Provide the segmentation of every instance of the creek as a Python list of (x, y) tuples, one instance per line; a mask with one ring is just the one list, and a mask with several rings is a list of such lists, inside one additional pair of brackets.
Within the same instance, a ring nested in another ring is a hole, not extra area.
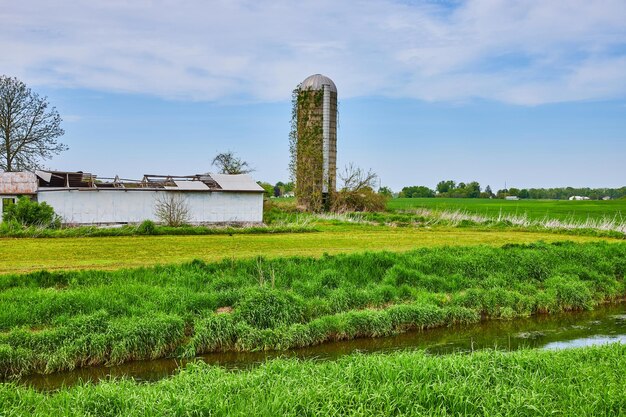
[(229, 352), (205, 354), (189, 360), (171, 359), (161, 359), (149, 361), (137, 361), (110, 367), (101, 366), (81, 368), (72, 371), (41, 375), (31, 375), (21, 378), (19, 382), (39, 390), (49, 391), (76, 384), (82, 381), (96, 382), (104, 379), (125, 377), (147, 382), (159, 380), (178, 372), (187, 362), (200, 360), (210, 364), (222, 366), (234, 370), (241, 370), (256, 366), (267, 360), (279, 357), (295, 357), (303, 359), (330, 360), (356, 352), (368, 353), (415, 349), (423, 349), (428, 353), (435, 355), (457, 352), (469, 352), (482, 349), (495, 349), (510, 351), (525, 348), (552, 349), (562, 349), (620, 342), (626, 344), (626, 303), (597, 306), (593, 311), (574, 312), (551, 315), (542, 315), (508, 321), (498, 320), (489, 320), (470, 326), (445, 327), (421, 331), (413, 331), (389, 337), (343, 341), (287, 351), (241, 352)]

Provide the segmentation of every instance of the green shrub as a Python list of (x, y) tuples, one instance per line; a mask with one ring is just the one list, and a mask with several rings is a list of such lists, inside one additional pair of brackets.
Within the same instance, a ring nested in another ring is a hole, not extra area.
[(236, 324), (231, 314), (211, 314), (207, 317), (199, 319), (194, 322), (194, 329), (195, 333), (193, 338), (190, 343), (193, 349), (188, 352), (188, 356), (194, 356), (200, 353), (206, 352), (227, 350), (233, 347), (236, 337)]
[(448, 325), (461, 324), (469, 324), (476, 323), (480, 321), (480, 315), (478, 311), (462, 307), (456, 306), (445, 307), (445, 315)]
[(60, 227), (61, 221), (60, 217), (54, 213), (54, 209), (45, 202), (39, 203), (27, 197), (20, 197), (17, 203), (8, 205), (3, 215), (3, 220), (9, 223), (16, 222), (24, 226), (34, 226), (50, 228), (56, 228)]
[(386, 203), (388, 199), (385, 195), (379, 194), (370, 188), (367, 187), (362, 189), (354, 191), (350, 190), (343, 190), (336, 192), (333, 198), (333, 204), (332, 211), (343, 213), (346, 212), (375, 212), (384, 211), (386, 208)]
[(1, 224), (0, 222), (0, 235), (7, 236), (13, 236), (20, 233), (23, 229), (23, 226), (17, 221), (13, 219), (12, 220), (8, 220), (5, 215)]
[(154, 222), (150, 220), (144, 220), (137, 228), (137, 232), (138, 234), (147, 235), (154, 235), (156, 232), (156, 226)]
[(303, 321), (305, 308), (304, 303), (301, 299), (287, 292), (271, 289), (262, 288), (260, 289), (252, 290), (239, 304), (236, 309), (236, 316), (248, 324), (259, 329), (267, 329), (297, 323)]
[(546, 288), (554, 290), (556, 294), (556, 301), (560, 307), (565, 310), (591, 309), (594, 304), (593, 297), (588, 285), (585, 281), (581, 281), (574, 277), (566, 276), (554, 276), (545, 281)]
[(320, 276), (320, 282), (322, 286), (327, 289), (335, 289), (339, 287), (342, 279), (340, 275), (335, 270), (326, 269), (321, 271)]

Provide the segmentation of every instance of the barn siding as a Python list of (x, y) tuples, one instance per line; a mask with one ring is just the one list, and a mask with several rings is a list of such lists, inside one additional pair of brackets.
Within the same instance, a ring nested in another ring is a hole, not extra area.
[[(40, 190), (38, 194), (38, 201), (47, 203), (53, 207), (56, 213), (62, 217), (64, 223), (75, 224), (137, 223), (147, 220), (159, 221), (155, 216), (155, 204), (159, 196), (173, 191), (121, 190)], [(263, 207), (263, 193), (227, 192), (184, 192), (178, 191), (174, 193), (184, 196), (190, 209), (190, 224), (206, 223), (262, 223)]]

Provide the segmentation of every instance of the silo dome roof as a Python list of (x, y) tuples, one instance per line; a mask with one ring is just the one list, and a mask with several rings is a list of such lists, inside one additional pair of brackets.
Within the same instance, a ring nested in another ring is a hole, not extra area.
[(330, 85), (330, 91), (337, 93), (337, 89), (335, 83), (329, 78), (323, 75), (319, 74), (315, 74), (308, 77), (300, 84), (299, 88), (302, 90), (310, 89), (311, 90), (319, 90), (323, 88), (323, 85)]

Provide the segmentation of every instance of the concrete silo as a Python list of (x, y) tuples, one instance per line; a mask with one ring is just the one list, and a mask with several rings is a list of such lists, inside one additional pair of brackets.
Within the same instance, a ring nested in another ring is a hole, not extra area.
[(296, 165), (296, 195), (299, 205), (305, 206), (308, 210), (317, 211), (327, 210), (332, 204), (332, 198), (336, 188), (337, 117), (337, 89), (332, 79), (320, 74), (314, 74), (305, 79), (298, 87), (297, 91), (296, 116), (297, 120)]

